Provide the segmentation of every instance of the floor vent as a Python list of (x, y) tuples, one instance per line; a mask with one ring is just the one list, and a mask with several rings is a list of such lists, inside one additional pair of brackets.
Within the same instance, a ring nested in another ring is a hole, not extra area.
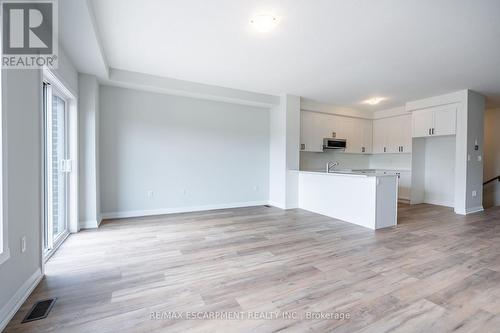
[(50, 299), (39, 301), (35, 304), (33, 306), (21, 323), (25, 323), (29, 322), (46, 318), (51, 310), (54, 304), (55, 304), (56, 298), (52, 298), (54, 299)]

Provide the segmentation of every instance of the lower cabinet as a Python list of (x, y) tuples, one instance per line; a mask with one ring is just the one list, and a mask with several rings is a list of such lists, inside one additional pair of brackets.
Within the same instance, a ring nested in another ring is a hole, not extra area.
[(386, 174), (394, 175), (398, 176), (398, 199), (400, 200), (409, 201), (411, 197), (411, 171), (407, 170), (384, 170), (382, 171)]
[(399, 175), (398, 197), (400, 199), (409, 201), (411, 197), (411, 172), (409, 171), (398, 171)]

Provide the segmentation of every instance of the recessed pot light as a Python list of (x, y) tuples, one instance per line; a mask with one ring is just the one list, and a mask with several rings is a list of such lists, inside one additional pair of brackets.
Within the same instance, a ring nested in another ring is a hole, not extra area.
[(250, 24), (259, 32), (265, 33), (270, 31), (272, 30), (277, 26), (278, 22), (278, 18), (272, 15), (258, 15), (254, 17), (250, 20)]
[(385, 100), (385, 98), (381, 97), (375, 97), (364, 101), (363, 103), (366, 104), (372, 105), (376, 105)]

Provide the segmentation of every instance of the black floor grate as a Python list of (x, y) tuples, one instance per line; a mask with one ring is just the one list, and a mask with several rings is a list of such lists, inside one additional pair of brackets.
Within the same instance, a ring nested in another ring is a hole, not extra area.
[(25, 317), (22, 322), (23, 323), (29, 322), (46, 318), (51, 310), (54, 304), (55, 304), (56, 298), (52, 298), (54, 299), (50, 299), (39, 301), (35, 304), (33, 306), (26, 316)]

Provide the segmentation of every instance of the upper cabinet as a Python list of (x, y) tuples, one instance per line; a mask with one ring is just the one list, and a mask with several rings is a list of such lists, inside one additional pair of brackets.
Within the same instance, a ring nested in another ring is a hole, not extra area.
[(368, 154), (372, 152), (372, 121), (367, 119), (363, 119), (347, 117), (307, 111), (301, 111), (301, 151), (316, 152), (323, 152), (323, 139), (334, 137), (340, 139), (347, 139), (347, 144), (346, 153), (351, 153)]
[(324, 126), (323, 121), (324, 115), (316, 112), (301, 111), (301, 136), (300, 134), (301, 151), (318, 152), (323, 152), (323, 139), (325, 134), (322, 130)]
[(411, 114), (375, 120), (347, 117), (307, 111), (301, 111), (301, 151), (316, 152), (323, 152), (323, 139), (333, 137), (347, 140), (345, 152), (357, 154), (400, 153), (410, 153), (412, 147), (411, 124)]
[(456, 131), (456, 118), (457, 108), (454, 104), (450, 106), (444, 106), (415, 111), (412, 113), (413, 137), (427, 137), (436, 136), (455, 135)]
[(402, 115), (404, 116), (399, 116), (387, 118), (377, 119), (373, 121), (373, 153), (377, 154), (384, 153), (410, 153), (412, 148), (411, 125), (411, 115)]

